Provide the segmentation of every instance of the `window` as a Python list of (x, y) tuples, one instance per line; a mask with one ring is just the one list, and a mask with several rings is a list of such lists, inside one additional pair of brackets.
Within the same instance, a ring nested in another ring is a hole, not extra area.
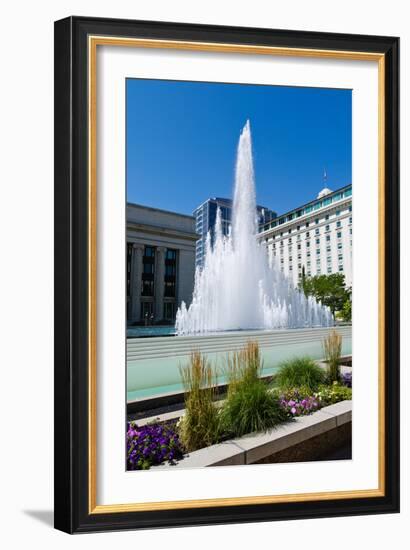
[(307, 261), (307, 267), (310, 267), (311, 265), (311, 261), (309, 261), (311, 260)]
[(310, 241), (306, 242), (306, 247), (309, 248), (310, 246), (310, 242), (308, 242)]
[(319, 224), (319, 220), (317, 217), (315, 220), (315, 224)]
[(327, 263), (330, 264), (331, 264), (332, 259), (329, 255), (327, 258)]
[(177, 251), (173, 249), (167, 249), (165, 256), (165, 282), (164, 297), (176, 297), (176, 279), (177, 257)]
[(320, 231), (319, 233), (319, 228), (316, 228), (315, 231), (315, 235), (319, 235)]
[(320, 265), (320, 258), (319, 258), (316, 260), (316, 264), (319, 265)]
[(175, 281), (166, 281), (165, 284), (165, 289), (164, 296), (167, 297), (175, 297), (176, 293), (176, 285)]
[(289, 238), (288, 241), (289, 244), (292, 243), (292, 238)]
[(342, 243), (338, 243), (337, 247), (339, 251), (341, 248), (342, 250)]
[(326, 231), (329, 231), (330, 229), (330, 225), (326, 225), (325, 228)]
[(341, 221), (337, 221), (336, 227), (339, 228), (341, 227)]
[(281, 248), (282, 247), (284, 246), (283, 241), (280, 242), (280, 243)]
[(352, 228), (350, 228), (349, 231), (350, 235), (352, 235)]
[(349, 222), (351, 225), (352, 221), (352, 217), (349, 217)]
[(298, 251), (299, 250), (301, 250), (301, 246), (299, 243), (297, 246)]
[(310, 232), (306, 232), (306, 239), (310, 237)]
[(292, 271), (293, 269), (292, 265), (289, 266), (289, 271)]
[(300, 229), (300, 225), (297, 226), (297, 231), (301, 230)]
[(316, 249), (316, 255), (320, 255), (320, 249)]
[(326, 222), (328, 219), (329, 221), (329, 215), (328, 213), (325, 217)]
[(175, 319), (175, 303), (173, 302), (165, 302), (164, 304), (164, 308), (163, 317), (165, 320), (169, 320), (171, 321)]
[(326, 248), (326, 252), (331, 252), (331, 246), (327, 246)]
[(330, 235), (327, 235), (326, 237), (326, 241), (329, 242), (330, 242)]
[(307, 257), (310, 257), (311, 255), (311, 253), (309, 252), (307, 252)]
[(320, 243), (320, 238), (317, 238), (316, 240), (316, 244), (319, 245)]
[(332, 271), (332, 268), (331, 267), (327, 267), (327, 272), (329, 275)]
[(297, 254), (299, 255), (297, 257), (299, 261), (301, 258), (301, 254)]
[(343, 272), (344, 270), (343, 265), (339, 265), (338, 270), (340, 271), (338, 272)]
[(153, 296), (154, 294), (154, 280), (144, 279), (142, 281), (142, 287), (141, 292), (142, 296)]
[(307, 273), (307, 274), (310, 278), (311, 275), (311, 273), (310, 269)]
[(342, 236), (342, 232), (337, 232), (337, 238), (341, 238)]
[(310, 227), (309, 226), (309, 222), (306, 222), (306, 228)]
[(339, 216), (341, 211), (340, 210), (336, 210), (336, 216)]
[(284, 259), (282, 257), (280, 260), (281, 265), (282, 264), (284, 263)]
[(289, 262), (292, 262), (293, 260), (292, 256), (289, 257)]
[(155, 263), (155, 247), (145, 246), (144, 250), (142, 271), (141, 292), (141, 296), (154, 296), (154, 285)]
[(343, 261), (343, 254), (339, 254), (338, 257), (339, 262)]

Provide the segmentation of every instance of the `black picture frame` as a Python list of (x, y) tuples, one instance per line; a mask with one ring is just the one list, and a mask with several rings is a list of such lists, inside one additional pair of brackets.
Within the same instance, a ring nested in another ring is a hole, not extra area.
[[(55, 22), (55, 412), (55, 527), (67, 533), (265, 521), (399, 512), (399, 226), (399, 39), (395, 37), (369, 36), (189, 24), (74, 17)], [(385, 491), (382, 497), (206, 507), (150, 511), (128, 511), (92, 514), (89, 509), (89, 339), (88, 324), (89, 314), (88, 225), (89, 221), (88, 164), (88, 59), (87, 40), (90, 35), (114, 36), (216, 43), (282, 47), (351, 52), (376, 52), (384, 55), (385, 61), (385, 241), (385, 364)]]

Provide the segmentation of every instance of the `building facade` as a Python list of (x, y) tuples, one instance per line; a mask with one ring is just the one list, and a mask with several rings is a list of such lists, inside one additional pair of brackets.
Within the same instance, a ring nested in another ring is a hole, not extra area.
[(195, 231), (195, 221), (194, 217), (129, 203), (127, 203), (127, 323), (132, 324), (174, 323), (176, 312), (183, 300), (188, 306), (191, 302), (194, 285), (195, 265), (195, 247), (198, 236)]
[(292, 278), (295, 285), (299, 283), (304, 268), (306, 276), (313, 276), (322, 274), (341, 273), (345, 274), (345, 282), (347, 286), (352, 286), (352, 186), (348, 185), (335, 191), (325, 188), (319, 193), (316, 199), (275, 218), (268, 223), (261, 225), (259, 237), (260, 241), (265, 243), (270, 253), (282, 271)]
[[(227, 235), (232, 221), (232, 200), (218, 197), (214, 197), (207, 200), (195, 209), (193, 215), (195, 219), (195, 226), (196, 232), (199, 236), (196, 245), (196, 265), (202, 267), (204, 259), (207, 234), (210, 230), (212, 240), (216, 219), (217, 209), (220, 208), (221, 214), (223, 235)], [(260, 224), (265, 224), (275, 218), (276, 213), (265, 207), (261, 206), (257, 206)]]

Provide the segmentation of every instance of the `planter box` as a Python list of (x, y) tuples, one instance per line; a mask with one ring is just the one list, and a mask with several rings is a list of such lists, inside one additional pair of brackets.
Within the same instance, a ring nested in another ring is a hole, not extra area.
[[(274, 455), (290, 449), (303, 443), (323, 435), (333, 433), (338, 429), (350, 424), (352, 419), (352, 401), (344, 401), (328, 406), (310, 415), (299, 417), (292, 421), (280, 425), (276, 428), (267, 432), (250, 434), (234, 440), (230, 440), (191, 453), (175, 465), (171, 466), (167, 464), (159, 465), (154, 468), (192, 468), (231, 465), (242, 465), (259, 463), (271, 459), (274, 463)], [(346, 434), (346, 428), (342, 431)]]

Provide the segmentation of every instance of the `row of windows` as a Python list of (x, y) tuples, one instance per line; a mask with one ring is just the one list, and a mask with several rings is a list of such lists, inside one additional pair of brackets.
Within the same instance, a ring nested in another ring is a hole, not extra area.
[[(315, 244), (319, 246), (321, 242), (320, 237), (315, 239)], [(341, 231), (336, 234), (337, 239), (341, 239), (342, 237), (342, 233)], [(328, 244), (331, 240), (331, 239), (330, 235), (326, 235), (326, 238), (325, 240)], [(290, 239), (289, 238), (288, 249), (291, 250), (292, 248), (292, 243)], [(306, 248), (310, 248), (311, 241), (309, 240), (310, 241), (306, 241)], [(284, 241), (280, 241), (280, 248), (283, 249), (284, 247)], [(297, 250), (301, 250), (302, 247), (301, 244), (297, 244)], [(273, 242), (272, 247), (275, 251), (276, 247), (276, 244), (274, 243)], [(351, 231), (350, 234), (352, 234)]]
[[(313, 274), (320, 275), (321, 273), (321, 268), (322, 267), (318, 266), (316, 268), (316, 272)], [(338, 267), (338, 271), (340, 272), (344, 272), (344, 267), (341, 263)], [(308, 268), (309, 269), (305, 272), (308, 277), (312, 276), (312, 270)], [(332, 268), (328, 266), (326, 270), (328, 274), (334, 273), (333, 272)], [(302, 277), (302, 272), (300, 267), (298, 275), (299, 279)], [(289, 272), (293, 272), (293, 267), (289, 265)], [(284, 272), (284, 267), (281, 267), (281, 271)]]
[[(141, 296), (154, 296), (155, 282), (155, 264), (156, 248), (151, 246), (145, 246), (142, 261)], [(177, 251), (173, 249), (166, 249), (165, 254), (164, 285), (164, 296), (169, 297), (176, 297), (176, 277), (177, 255)], [(131, 271), (132, 249), (132, 244), (128, 242), (127, 249), (127, 295), (130, 296), (131, 290)]]
[[(342, 250), (343, 248), (343, 243), (338, 241), (337, 246), (337, 250)], [(326, 248), (326, 252), (331, 252), (331, 245), (327, 245)], [(321, 249), (317, 247), (316, 252), (317, 256), (321, 253)], [(306, 257), (310, 257), (311, 253), (309, 249), (306, 253)], [(292, 249), (290, 246), (288, 251), (290, 255), (292, 253)], [(280, 255), (283, 256), (283, 248), (281, 248), (280, 251)], [(273, 255), (276, 256), (276, 250), (273, 250)], [(301, 258), (301, 253), (298, 253), (298, 258)], [(352, 242), (350, 242), (350, 246), (352, 246)], [(298, 249), (299, 251), (299, 246)]]
[[(287, 232), (281, 232), (280, 234), (276, 235), (272, 235), (271, 239), (275, 240), (276, 238), (281, 239), (284, 235), (289, 234), (289, 235), (295, 230), (289, 229), (289, 231)], [(342, 226), (341, 220), (337, 221), (335, 225), (336, 229), (340, 229)], [(330, 224), (326, 224), (325, 227), (325, 232), (327, 232), (331, 231), (331, 229)], [(320, 235), (320, 228), (315, 228), (315, 235)], [(310, 231), (308, 231), (304, 234), (306, 239), (310, 238)], [(296, 240), (301, 240), (301, 236), (299, 233), (296, 237)], [(350, 216), (349, 220), (349, 224), (353, 223), (352, 222), (352, 218)], [(289, 237), (287, 241), (292, 242), (292, 237)], [(301, 226), (297, 226), (297, 231), (299, 231), (300, 227)]]
[[(338, 255), (338, 262), (343, 261), (343, 255), (344, 254), (340, 253)], [(327, 256), (327, 263), (331, 263), (332, 259), (332, 256)], [(292, 263), (293, 262), (293, 258), (292, 256), (288, 258), (288, 262)], [(280, 261), (281, 264), (283, 264), (285, 259), (281, 258)], [(306, 265), (310, 265), (310, 260), (308, 260)], [(300, 260), (301, 260), (301, 256), (299, 255), (297, 259)], [(320, 263), (320, 259), (317, 259), (317, 263)], [(321, 251), (317, 251), (318, 255), (320, 252)], [(298, 264), (299, 266), (302, 264)]]
[[(319, 200), (302, 208), (280, 217), (276, 219), (269, 224), (264, 227), (265, 230), (269, 229), (293, 220), (310, 213), (323, 207), (329, 206), (331, 204), (337, 201), (351, 196), (352, 192), (351, 187), (342, 192), (336, 194), (332, 196), (328, 196), (321, 200)], [(336, 215), (340, 215), (340, 210), (336, 210)], [(320, 218), (316, 218), (315, 223), (319, 223)], [(328, 219), (329, 215), (325, 215), (325, 219)], [(351, 205), (348, 210), (351, 211)], [(308, 226), (308, 223), (305, 225)]]

